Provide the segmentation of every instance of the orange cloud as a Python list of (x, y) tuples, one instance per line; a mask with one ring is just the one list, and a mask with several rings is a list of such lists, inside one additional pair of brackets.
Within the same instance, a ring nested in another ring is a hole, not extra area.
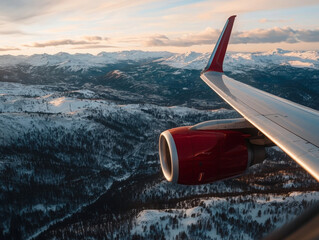
[[(257, 29), (244, 32), (233, 32), (230, 44), (257, 43), (275, 43), (284, 42), (288, 43), (307, 42), (319, 42), (319, 29), (313, 30), (295, 30), (291, 28), (282, 28), (277, 27), (270, 29)], [(212, 44), (217, 41), (221, 30), (216, 30), (208, 28), (204, 31), (196, 34), (190, 34), (179, 38), (171, 39), (164, 35), (158, 35), (150, 36), (144, 43), (144, 45), (149, 47), (160, 46), (165, 46), (186, 47), (190, 46), (199, 45)]]
[(19, 48), (9, 47), (5, 48), (0, 48), (0, 51), (7, 51), (20, 50)]
[(43, 47), (55, 46), (66, 45), (76, 45), (91, 44), (95, 44), (90, 41), (82, 41), (67, 39), (63, 39), (61, 40), (54, 40), (40, 43), (36, 42), (30, 45), (25, 45), (23, 46), (30, 47), (38, 47), (36, 48)]
[(96, 44), (98, 45), (87, 45), (71, 48), (74, 49), (95, 49), (110, 48), (118, 48), (115, 46), (106, 45), (100, 44)]

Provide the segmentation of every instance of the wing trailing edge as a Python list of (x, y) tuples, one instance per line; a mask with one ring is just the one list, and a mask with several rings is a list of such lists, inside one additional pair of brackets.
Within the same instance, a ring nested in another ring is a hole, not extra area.
[(230, 37), (233, 25), (236, 15), (232, 15), (234, 16), (229, 17), (217, 42), (209, 60), (207, 65), (203, 71), (202, 72), (202, 73), (210, 71), (219, 72), (223, 72), (223, 63), (228, 44)]

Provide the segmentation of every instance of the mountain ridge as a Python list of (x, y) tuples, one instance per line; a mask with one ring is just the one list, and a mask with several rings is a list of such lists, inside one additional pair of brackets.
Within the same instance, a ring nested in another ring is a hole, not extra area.
[[(109, 64), (114, 64), (123, 61), (131, 61), (152, 60), (177, 68), (200, 70), (205, 66), (211, 53), (199, 53), (190, 51), (183, 53), (173, 53), (165, 51), (159, 52), (133, 50), (131, 51), (107, 52), (102, 52), (96, 55), (86, 53), (68, 54), (70, 53), (61, 52), (52, 55), (48, 54), (36, 54), (28, 56), (24, 55), (12, 56), (14, 55), (0, 55), (0, 67), (4, 67), (20, 65), (39, 66), (55, 66), (59, 68), (67, 68), (72, 71), (87, 70), (92, 67), (102, 67)], [(225, 70), (227, 71), (234, 67), (244, 65), (248, 67), (253, 67), (264, 66), (268, 64), (281, 65), (287, 65), (295, 67), (302, 67), (319, 69), (319, 51), (289, 51), (278, 48), (271, 51), (261, 52), (254, 52), (250, 53), (244, 52), (227, 52), (225, 60)]]

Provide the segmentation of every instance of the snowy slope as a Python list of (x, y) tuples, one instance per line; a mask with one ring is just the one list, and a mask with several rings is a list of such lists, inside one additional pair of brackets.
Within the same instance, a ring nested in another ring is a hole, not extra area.
[[(298, 192), (293, 192), (285, 196), (268, 194), (266, 195), (250, 195), (226, 198), (217, 198), (201, 199), (197, 206), (192, 207), (158, 210), (144, 210), (139, 213), (133, 224), (132, 235), (143, 237), (147, 239), (154, 238), (160, 238), (161, 234), (165, 232), (165, 239), (259, 239), (268, 234), (270, 229), (272, 230), (281, 226), (287, 222), (293, 219), (302, 212), (304, 207), (318, 201), (319, 193), (315, 192), (302, 193)], [(259, 233), (255, 233), (258, 228)]]
[[(205, 111), (179, 106), (169, 108), (148, 104), (121, 104), (96, 97), (96, 92), (86, 89), (76, 89), (67, 91), (55, 90), (53, 86), (43, 85), (25, 85), (17, 83), (0, 82), (0, 177), (1, 204), (0, 211), (0, 228), (4, 229), (4, 234), (9, 234), (11, 223), (11, 219), (5, 216), (12, 215), (22, 219), (21, 227), (23, 236), (31, 236), (44, 230), (53, 223), (60, 221), (78, 211), (84, 206), (94, 201), (108, 190), (113, 183), (123, 181), (135, 174), (140, 173), (148, 175), (158, 171), (158, 165), (156, 141), (160, 132), (170, 126), (175, 118), (176, 125), (193, 124), (201, 119), (206, 120), (225, 116), (232, 117), (235, 111), (229, 110)], [(18, 200), (13, 202), (10, 198), (12, 192), (16, 195)], [(31, 227), (24, 228), (29, 222), (36, 223)], [(3, 232), (0, 230), (0, 239), (9, 239), (2, 236)]]

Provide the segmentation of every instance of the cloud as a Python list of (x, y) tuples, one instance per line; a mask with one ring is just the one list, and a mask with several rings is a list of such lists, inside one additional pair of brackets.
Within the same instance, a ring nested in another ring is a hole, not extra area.
[(258, 21), (261, 23), (278, 23), (291, 22), (295, 20), (293, 19), (271, 19), (263, 18)]
[(133, 0), (135, 1), (127, 0), (119, 0), (115, 1), (111, 0), (107, 1), (103, 0), (105, 1), (100, 1), (100, 4), (97, 6), (95, 4), (94, 4), (90, 6), (94, 6), (95, 5), (96, 7), (95, 9), (111, 12), (121, 10), (125, 8), (129, 8), (138, 6), (153, 2), (156, 2), (156, 0)]
[(83, 49), (104, 48), (114, 48), (115, 46), (106, 45), (101, 43), (108, 40), (108, 38), (104, 38), (100, 36), (84, 36), (81, 38), (86, 40), (61, 39), (59, 40), (54, 40), (43, 42), (35, 42), (31, 44), (26, 44), (22, 46), (29, 47), (40, 48), (56, 46), (67, 45), (76, 45), (78, 46), (71, 49)]
[(0, 34), (3, 35), (27, 35), (27, 34), (19, 30), (0, 30)]
[(116, 46), (106, 45), (98, 44), (96, 45), (87, 45), (71, 48), (74, 49), (92, 49), (107, 48), (117, 48)]
[(168, 1), (150, 0), (116, 0), (118, 1), (110, 0), (82, 0), (80, 1), (68, 0), (0, 0), (0, 18), (9, 21), (27, 23), (25, 22), (40, 16), (51, 15), (64, 15), (68, 18), (74, 18), (83, 17), (86, 19), (91, 19), (93, 15), (104, 15), (108, 13), (121, 12), (127, 9), (131, 11), (135, 8), (147, 10), (152, 10), (157, 6), (163, 5), (163, 8), (169, 9), (174, 12), (181, 13), (189, 11), (196, 15), (201, 14), (199, 15), (213, 16), (217, 13), (238, 13), (251, 12), (263, 10), (281, 9), (292, 8), (302, 6), (318, 5), (318, 0), (279, 0), (258, 0), (258, 4), (252, 4), (252, 0), (231, 0), (225, 1), (217, 0), (213, 1), (209, 0), (203, 1), (194, 1), (194, 3), (186, 4), (179, 4), (181, 3), (172, 4)]
[[(217, 13), (232, 14), (236, 13), (237, 14), (251, 12), (271, 10), (278, 9), (286, 9), (300, 7), (310, 6), (314, 5), (318, 5), (318, 0), (302, 0), (304, 1), (296, 0), (259, 0), (255, 3), (251, 0), (230, 0), (226, 1), (205, 1), (201, 3), (197, 4), (197, 6), (203, 8), (201, 9), (206, 9), (205, 14), (210, 13), (208, 14)], [(189, 6), (192, 7), (194, 6)]]
[(94, 44), (96, 43), (91, 41), (75, 40), (67, 39), (64, 39), (60, 40), (54, 40), (40, 43), (36, 42), (30, 45), (25, 45), (23, 46), (30, 47), (37, 47), (35, 48), (44, 47), (56, 46), (65, 45), (77, 45), (90, 44)]
[(108, 13), (139, 6), (156, 0), (137, 0), (133, 1), (129, 0), (119, 0), (115, 1), (111, 0), (82, 0), (80, 1), (68, 0), (2, 0), (0, 2), (0, 19), (11, 22), (18, 22), (22, 23), (33, 22), (35, 18), (50, 15), (57, 16), (62, 14), (67, 16), (73, 18), (77, 16), (84, 16), (85, 19), (90, 19), (91, 14), (103, 14)]
[[(308, 42), (319, 42), (319, 29), (313, 30), (295, 30), (291, 28), (282, 28), (277, 27), (270, 29), (257, 29), (244, 32), (234, 32), (231, 39), (230, 43), (233, 44), (258, 43), (276, 43), (283, 42), (287, 43)], [(161, 46), (190, 47), (188, 46), (199, 45), (212, 44), (217, 41), (221, 31), (208, 28), (204, 31), (196, 34), (190, 34), (179, 38), (171, 39), (164, 35), (158, 35), (150, 36), (143, 44), (148, 47)]]
[(319, 30), (303, 30), (301, 31), (297, 31), (296, 34), (299, 40), (305, 42), (319, 42)]
[(19, 48), (9, 47), (5, 48), (0, 48), (0, 51), (7, 51), (20, 50)]
[(74, 49), (85, 49), (112, 48), (116, 48), (116, 46), (101, 44), (105, 40), (109, 39), (108, 38), (104, 38), (100, 36), (85, 36), (81, 38), (85, 39), (87, 40), (78, 40), (66, 39), (54, 40), (43, 42), (37, 42), (30, 44), (26, 44), (22, 46), (27, 47), (40, 48), (56, 46), (69, 45), (75, 45), (76, 47), (71, 48)]
[(48, 13), (52, 7), (62, 2), (61, 0), (52, 1), (48, 0), (40, 0), (42, 1), (34, 0), (1, 0), (0, 5), (0, 9), (1, 19), (2, 19), (15, 22), (18, 21), (22, 21), (33, 18), (37, 16), (44, 15)]
[[(177, 23), (180, 24), (188, 24), (191, 26), (195, 23), (201, 23), (204, 21), (215, 22), (219, 19), (227, 17), (235, 14), (240, 15), (244, 15), (248, 16), (247, 13), (258, 13), (261, 17), (264, 12), (283, 9), (282, 10), (295, 8), (296, 12), (302, 12), (303, 10), (297, 8), (314, 6), (318, 7), (318, 0), (302, 0), (304, 1), (296, 0), (260, 0), (256, 1), (248, 0), (206, 0), (204, 1), (192, 1), (192, 3), (187, 5), (188, 4), (179, 5), (173, 8), (167, 10), (165, 13), (166, 14), (162, 19), (169, 24), (173, 25)], [(290, 13), (290, 16), (295, 16), (294, 13)], [(300, 15), (295, 17), (300, 18)]]
[(213, 41), (217, 39), (220, 33), (220, 31), (209, 28), (204, 31), (196, 34), (189, 34), (175, 39), (171, 39), (169, 38), (165, 35), (154, 35), (149, 37), (144, 43), (144, 45), (149, 46), (169, 46), (186, 47), (194, 45), (212, 44)]
[[(103, 38), (99, 36), (84, 36), (83, 38), (89, 41), (99, 41), (103, 40)], [(105, 40), (107, 40), (106, 38)]]
[(235, 44), (240, 43), (278, 43), (280, 42), (295, 43), (300, 41), (296, 35), (296, 31), (290, 28), (282, 28), (274, 27), (276, 28), (268, 29), (258, 29), (252, 30), (245, 32), (239, 32), (235, 33), (231, 43)]
[[(316, 28), (315, 16), (308, 14), (310, 20), (304, 16), (311, 10), (311, 6), (319, 7), (318, 0), (258, 0), (258, 4), (252, 4), (252, 0), (203, 0), (199, 1), (139, 0), (82, 0), (78, 1), (70, 0), (0, 0), (0, 33), (3, 37), (0, 43), (3, 47), (10, 44), (28, 52), (39, 52), (46, 47), (63, 46), (63, 50), (74, 48), (99, 48), (98, 45), (102, 46), (115, 45), (124, 49), (143, 48), (142, 43), (146, 46), (173, 46), (184, 47), (213, 44), (218, 38), (220, 30), (208, 29), (202, 32), (184, 35), (177, 35), (181, 32), (196, 32), (204, 26), (219, 26), (229, 14), (239, 14), (242, 18), (235, 27), (241, 30), (251, 29), (261, 17), (269, 17), (269, 11), (277, 9), (270, 18), (259, 20), (265, 23), (275, 23), (281, 27), (283, 26), (281, 18), (297, 19), (291, 24), (292, 28), (262, 29), (234, 33), (231, 40), (233, 44), (243, 43), (304, 42), (318, 42), (318, 30), (294, 30), (298, 27), (303, 28)], [(282, 16), (277, 14), (278, 9), (284, 9), (295, 9)], [(264, 27), (271, 27), (271, 24), (258, 24)], [(155, 33), (163, 33), (166, 35), (150, 35)], [(129, 39), (133, 34), (137, 40)], [(103, 37), (111, 35), (111, 40)], [(195, 48), (205, 49), (207, 46)], [(20, 45), (25, 42), (29, 45)], [(246, 14), (251, 12), (255, 14)], [(30, 48), (26, 49), (22, 46)]]

